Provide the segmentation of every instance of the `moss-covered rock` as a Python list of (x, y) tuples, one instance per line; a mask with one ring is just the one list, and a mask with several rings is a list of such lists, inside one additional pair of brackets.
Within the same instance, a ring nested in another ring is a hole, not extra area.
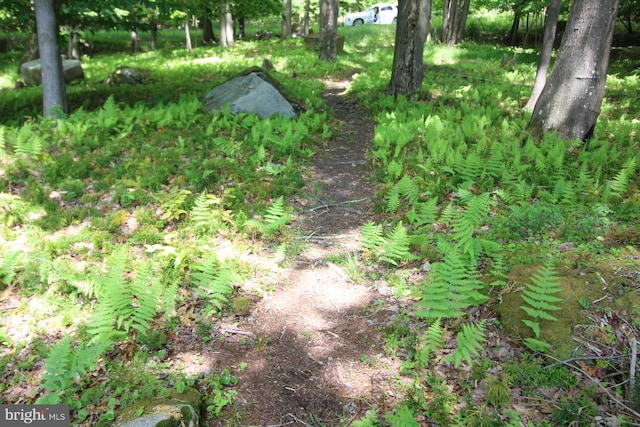
[(168, 397), (145, 399), (138, 402), (130, 407), (123, 409), (117, 413), (115, 421), (109, 424), (121, 427), (198, 427), (200, 422), (200, 415), (202, 399), (200, 393), (196, 389), (187, 387), (182, 393), (174, 393)]

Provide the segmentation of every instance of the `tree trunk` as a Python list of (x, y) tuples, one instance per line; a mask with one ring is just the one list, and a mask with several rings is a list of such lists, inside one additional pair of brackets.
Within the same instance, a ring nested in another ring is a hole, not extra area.
[(221, 5), (220, 22), (220, 46), (223, 47), (234, 45), (235, 43), (233, 31), (233, 23), (230, 5), (227, 1)]
[(70, 59), (81, 59), (80, 43), (79, 36), (75, 28), (69, 28), (69, 46), (67, 54)]
[(282, 28), (281, 29), (281, 38), (284, 39), (291, 37), (292, 33), (292, 4), (291, 0), (283, 0)]
[(150, 20), (151, 45), (151, 50), (153, 51), (157, 50), (157, 39), (158, 27), (157, 20), (153, 16)]
[(52, 0), (35, 0), (34, 4), (35, 8), (38, 38), (42, 75), (43, 101), (43, 116), (56, 119), (63, 118), (67, 112), (67, 105), (65, 85), (62, 66), (62, 62), (57, 41), (58, 29), (55, 17)]
[(132, 52), (137, 54), (140, 50), (140, 39), (137, 30), (133, 30), (130, 32), (131, 48)]
[(557, 24), (562, 0), (551, 0), (547, 10), (547, 15), (546, 19), (542, 46), (535, 78), (532, 93), (524, 109), (528, 111), (532, 111), (545, 85), (550, 64), (556, 32)]
[(310, 0), (306, 0), (305, 4), (304, 21), (303, 26), (304, 24), (304, 36), (308, 36), (310, 31)]
[(470, 5), (470, 0), (443, 0), (443, 30), (442, 39), (443, 43), (451, 45), (457, 44), (462, 41), (463, 38)]
[(216, 43), (215, 35), (213, 29), (213, 24), (210, 18), (211, 11), (207, 8), (207, 16), (201, 18), (203, 30), (202, 43), (204, 45), (211, 45)]
[(337, 34), (337, 21), (339, 0), (320, 0), (320, 33), (319, 42), (320, 46), (319, 55), (319, 60), (330, 61), (337, 61), (337, 48), (336, 44)]
[(245, 38), (246, 28), (245, 21), (245, 17), (240, 17), (237, 19), (238, 23), (238, 37), (239, 39), (243, 39)]
[(527, 128), (534, 137), (541, 138), (545, 132), (557, 131), (562, 138), (587, 140), (592, 137), (597, 119), (599, 115), (605, 88), (610, 53), (619, 0), (574, 0), (556, 62), (549, 78), (536, 104)]
[(395, 41), (394, 55), (391, 79), (386, 91), (394, 96), (401, 95), (412, 97), (422, 88), (424, 72), (423, 53), (430, 20), (432, 0), (399, 0), (399, 7)]
[(189, 17), (187, 16), (184, 21), (185, 33), (186, 50), (190, 53), (192, 52), (192, 42), (190, 32), (190, 26)]

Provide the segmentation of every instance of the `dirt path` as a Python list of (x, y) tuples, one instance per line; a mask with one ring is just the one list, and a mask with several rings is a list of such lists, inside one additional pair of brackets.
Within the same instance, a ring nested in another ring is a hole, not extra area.
[[(285, 268), (281, 268), (272, 290), (251, 307), (249, 315), (220, 328), (224, 338), (211, 347), (216, 350), (204, 364), (216, 369), (229, 366), (238, 378), (236, 406), (230, 409), (239, 425), (277, 426), (284, 425), (346, 425), (372, 407), (392, 403), (394, 382), (399, 367), (384, 356), (384, 341), (379, 327), (393, 317), (394, 309), (379, 308), (387, 293), (383, 286), (355, 283), (344, 268), (331, 261), (339, 257), (357, 256), (359, 229), (362, 224), (373, 219), (371, 205), (375, 190), (366, 179), (365, 152), (373, 137), (374, 123), (358, 101), (344, 96), (349, 81), (326, 83), (325, 99), (338, 121), (331, 144), (316, 155), (307, 187), (303, 192), (305, 198), (294, 201), (302, 212), (295, 222), (296, 233), (304, 246), (299, 256)], [(222, 424), (215, 421), (210, 425), (230, 425), (228, 416)], [(247, 368), (239, 370), (240, 362)]]

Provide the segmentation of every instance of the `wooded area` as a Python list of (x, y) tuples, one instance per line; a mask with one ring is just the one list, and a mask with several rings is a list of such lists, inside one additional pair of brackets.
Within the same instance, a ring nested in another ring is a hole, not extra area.
[[(185, 425), (495, 426), (634, 425), (640, 421), (640, 387), (637, 380), (637, 343), (640, 338), (640, 137), (640, 3), (636, 0), (400, 0), (393, 24), (344, 25), (346, 14), (369, 9), (375, 1), (301, 0), (154, 0), (135, 1), (35, 0), (31, 2), (0, 1), (0, 404), (68, 404), (73, 425), (111, 425), (152, 415), (160, 406)], [(211, 109), (208, 96), (230, 82), (250, 76), (279, 94), (289, 110), (263, 117), (259, 108), (240, 110), (235, 100)], [(20, 70), (37, 58), (36, 79)]]

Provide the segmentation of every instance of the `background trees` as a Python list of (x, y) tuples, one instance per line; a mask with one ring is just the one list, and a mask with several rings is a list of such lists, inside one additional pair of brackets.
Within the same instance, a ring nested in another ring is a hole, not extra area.
[(527, 129), (538, 138), (545, 132), (556, 131), (563, 137), (569, 139), (588, 139), (592, 137), (604, 94), (610, 51), (619, 3), (619, 0), (574, 0), (557, 59), (550, 76), (537, 102)]
[(412, 96), (421, 88), (424, 75), (423, 58), (424, 46), (429, 26), (429, 19), (431, 12), (431, 0), (400, 0), (395, 42), (394, 56), (392, 74), (387, 90), (395, 96), (400, 95)]

